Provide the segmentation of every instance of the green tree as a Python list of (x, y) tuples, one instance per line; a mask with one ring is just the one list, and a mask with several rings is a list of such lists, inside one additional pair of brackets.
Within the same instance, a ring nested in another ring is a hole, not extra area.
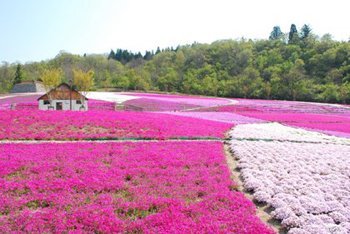
[(328, 71), (326, 75), (325, 80), (327, 83), (331, 83), (339, 85), (343, 84), (342, 83), (343, 76), (342, 72), (338, 69), (336, 68), (334, 68)]
[(0, 93), (5, 93), (9, 91), (13, 84), (13, 79), (15, 72), (8, 62), (2, 62), (2, 63), (0, 66)]
[(286, 93), (286, 89), (283, 83), (282, 77), (277, 73), (273, 73), (271, 76), (270, 83), (271, 88), (271, 92), (270, 97), (273, 99), (282, 99), (285, 97)]
[(112, 83), (112, 77), (109, 71), (107, 70), (106, 69), (103, 73), (103, 76), (101, 80), (100, 81), (100, 86), (104, 87), (102, 88), (107, 88), (111, 87)]
[(346, 103), (350, 104), (350, 82), (346, 82), (342, 84), (340, 88), (339, 96), (341, 100), (341, 102), (345, 104)]
[(328, 83), (322, 86), (322, 91), (318, 96), (319, 101), (324, 102), (338, 102), (340, 99), (340, 90), (339, 86), (336, 85), (331, 83)]
[(157, 86), (163, 91), (177, 91), (179, 86), (180, 81), (179, 80), (179, 76), (177, 72), (174, 68), (167, 68), (166, 71), (163, 76), (160, 76), (157, 81)]
[(202, 91), (204, 95), (209, 96), (217, 96), (218, 94), (219, 83), (216, 77), (206, 76), (205, 76), (202, 82)]
[(40, 76), (40, 80), (42, 81), (46, 91), (47, 94), (48, 92), (48, 97), (51, 107), (52, 101), (52, 97), (50, 91), (52, 89), (58, 86), (61, 82), (63, 77), (63, 73), (62, 69), (58, 69), (52, 68), (50, 69), (44, 69), (41, 74)]
[(293, 99), (291, 100), (296, 100), (298, 96), (301, 86), (301, 81), (305, 78), (304, 61), (300, 59), (297, 59), (290, 70), (289, 71), (284, 77), (285, 84), (288, 89), (289, 98)]
[(182, 90), (186, 93), (195, 94), (201, 94), (202, 90), (202, 88), (200, 82), (197, 77), (197, 73), (195, 69), (190, 69), (192, 70), (188, 70), (184, 75), (184, 80), (182, 86), (183, 86)]
[(305, 23), (301, 29), (300, 37), (302, 40), (306, 40), (310, 35), (312, 30), (310, 26), (306, 24)]
[(244, 70), (242, 74), (238, 76), (239, 81), (241, 89), (242, 89), (244, 99), (245, 98), (250, 98), (252, 97), (256, 98), (261, 97), (264, 89), (263, 85), (263, 81), (261, 77), (260, 76), (259, 71), (251, 66), (249, 66)]
[(81, 97), (81, 101), (84, 107), (85, 103), (85, 98), (93, 86), (94, 85), (94, 81), (93, 79), (94, 75), (94, 71), (90, 70), (87, 72), (85, 72), (80, 69), (73, 69), (73, 78), (74, 76), (73, 82), (74, 86), (84, 95)]
[(47, 90), (47, 92), (59, 85), (61, 82), (63, 77), (63, 73), (61, 69), (50, 68), (52, 69), (47, 69), (43, 70), (40, 76), (40, 78)]
[(112, 50), (111, 50), (108, 56), (108, 60), (111, 59), (115, 59), (116, 57), (116, 55), (114, 51)]
[(299, 42), (299, 37), (297, 29), (295, 24), (292, 24), (290, 30), (288, 38), (289, 39), (288, 42), (290, 44), (298, 44)]
[(124, 75), (121, 76), (114, 80), (114, 82), (113, 82), (116, 87), (121, 89), (124, 90), (128, 90), (130, 86), (130, 82), (128, 76)]
[(13, 85), (20, 83), (23, 81), (23, 73), (21, 64), (17, 64), (15, 75), (13, 82)]
[(270, 34), (269, 39), (272, 40), (279, 40), (283, 38), (283, 33), (280, 28), (280, 26), (274, 26), (272, 32)]
[(133, 90), (147, 90), (149, 89), (149, 85), (145, 79), (143, 79), (142, 75), (135, 72), (135, 70), (131, 69), (126, 73), (126, 77), (128, 78), (129, 82), (129, 88)]

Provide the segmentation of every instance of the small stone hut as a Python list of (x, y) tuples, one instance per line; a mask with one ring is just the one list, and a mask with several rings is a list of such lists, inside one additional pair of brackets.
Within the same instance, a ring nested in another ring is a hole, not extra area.
[(37, 99), (39, 103), (39, 109), (42, 110), (88, 110), (88, 99), (76, 90), (72, 88), (66, 83), (62, 83), (57, 87), (51, 90)]
[(45, 92), (45, 88), (42, 82), (38, 81), (26, 81), (19, 83), (14, 85), (14, 86), (10, 92), (11, 93), (32, 93), (41, 92)]

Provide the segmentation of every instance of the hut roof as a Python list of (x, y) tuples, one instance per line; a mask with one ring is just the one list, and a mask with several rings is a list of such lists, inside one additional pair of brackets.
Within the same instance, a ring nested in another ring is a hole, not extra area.
[(45, 92), (44, 86), (43, 86), (42, 82), (38, 81), (24, 81), (22, 82), (14, 85), (14, 86), (10, 92), (11, 93), (20, 93), (37, 92)]
[(85, 100), (89, 100), (87, 98), (80, 93), (75, 89), (72, 88), (71, 90), (70, 86), (66, 83), (61, 83), (60, 85), (55, 88), (51, 90), (47, 93), (38, 98), (37, 100), (49, 100), (49, 94), (53, 100), (69, 100), (70, 98), (73, 100), (81, 100), (79, 99), (85, 98)]

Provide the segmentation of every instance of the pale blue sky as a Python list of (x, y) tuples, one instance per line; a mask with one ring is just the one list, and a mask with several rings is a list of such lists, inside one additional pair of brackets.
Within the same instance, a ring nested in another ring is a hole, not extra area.
[(266, 39), (275, 25), (281, 26), (283, 32), (288, 32), (292, 22), (299, 28), (305, 23), (310, 25), (315, 33), (321, 36), (326, 33), (332, 34), (335, 40), (348, 40), (350, 36), (350, 16), (348, 12), (350, 8), (350, 0), (293, 0), (219, 0), (209, 1), (201, 0), (66, 0), (0, 0), (0, 61), (17, 62), (39, 61), (55, 57), (62, 50), (76, 54), (93, 53), (107, 53), (112, 49), (121, 48), (135, 51), (155, 50), (157, 46), (163, 47), (174, 46), (193, 43), (194, 41), (206, 43), (221, 39), (237, 38)]

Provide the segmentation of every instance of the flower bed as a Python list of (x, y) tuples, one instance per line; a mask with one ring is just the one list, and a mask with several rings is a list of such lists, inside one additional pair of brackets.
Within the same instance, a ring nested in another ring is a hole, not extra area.
[(186, 109), (200, 107), (197, 105), (193, 105), (184, 103), (176, 102), (165, 101), (161, 100), (146, 98), (137, 98), (139, 99), (135, 99), (129, 100), (123, 103), (126, 109), (126, 110), (131, 109), (131, 110), (136, 109), (133, 107), (135, 107), (141, 111), (177, 111)]
[(218, 99), (214, 97), (212, 97), (200, 96), (184, 94), (175, 94), (157, 93), (151, 93), (133, 92), (125, 92), (121, 94), (123, 95), (127, 95), (139, 97), (146, 97), (165, 98), (170, 98), (179, 99), (183, 98), (188, 99), (186, 98), (195, 99)]
[(271, 214), (276, 218), (281, 220), (282, 225), (290, 229), (288, 233), (350, 233), (350, 166), (350, 141), (346, 139), (339, 139), (321, 134), (292, 128), (276, 124), (254, 124), (252, 125), (240, 125), (231, 132), (232, 138), (231, 148), (238, 160), (238, 166), (241, 170), (245, 188), (254, 192), (254, 196), (258, 201), (265, 202), (275, 209)]
[(195, 111), (205, 112), (228, 113), (226, 112), (242, 115), (246, 117), (268, 121), (277, 122), (292, 126), (301, 127), (310, 130), (321, 132), (332, 135), (344, 137), (350, 137), (350, 110), (347, 106), (315, 103), (309, 103), (285, 101), (259, 100), (254, 100), (238, 99), (239, 103), (236, 105), (229, 105), (209, 108), (205, 108)]
[(73, 143), (51, 144), (0, 144), (0, 233), (18, 232), (53, 233), (59, 232), (120, 233), (274, 233), (255, 216), (255, 206), (239, 192), (232, 190), (235, 186), (230, 179), (221, 143), (213, 142), (152, 142), (147, 143)]
[(39, 94), (23, 95), (23, 94), (19, 96), (11, 96), (3, 98), (0, 99), (0, 105), (3, 104), (21, 103), (32, 103), (36, 101), (41, 95)]
[(174, 115), (190, 117), (215, 121), (220, 122), (236, 124), (256, 123), (267, 122), (265, 121), (260, 119), (252, 118), (228, 112), (199, 112), (195, 111), (191, 112), (189, 111), (185, 111), (187, 112), (162, 112)]
[(99, 100), (89, 99), (88, 104), (88, 110), (91, 111), (103, 111), (101, 110), (114, 111), (115, 109), (115, 104), (114, 102), (104, 101)]
[(36, 101), (38, 97), (42, 96), (37, 94), (36, 94), (34, 95), (27, 95), (13, 96), (13, 95), (5, 97), (0, 99), (0, 110), (20, 109), (21, 110), (25, 109), (27, 110), (38, 109), (38, 105)]
[(12, 106), (10, 105), (12, 104), (8, 104), (7, 103), (3, 104), (0, 104), (0, 110), (10, 110)]
[(209, 107), (222, 105), (226, 105), (230, 103), (230, 101), (226, 99), (220, 98), (198, 97), (197, 96), (183, 95), (152, 94), (142, 93), (126, 93), (129, 95), (135, 96), (135, 97), (151, 99), (151, 100), (163, 102), (170, 102), (177, 103), (180, 105), (187, 105), (194, 106)]
[(39, 106), (38, 102), (29, 102), (25, 103), (17, 103), (14, 105), (14, 109), (17, 110), (38, 110)]
[(350, 139), (331, 136), (316, 132), (306, 130), (299, 128), (290, 127), (277, 123), (266, 123), (262, 124), (258, 123), (257, 124), (239, 125), (234, 128), (234, 134), (231, 134), (232, 137), (239, 140), (264, 140), (269, 141), (273, 140), (278, 141), (304, 142), (316, 143), (323, 142), (321, 143), (342, 144), (350, 144)]
[(321, 103), (304, 102), (292, 101), (266, 100), (241, 99), (237, 99), (239, 103), (239, 106), (248, 107), (254, 110), (259, 111), (268, 112), (291, 113), (327, 114), (335, 115), (333, 114), (350, 114), (350, 108), (344, 105)]
[(324, 115), (319, 114), (297, 113), (290, 113), (286, 114), (280, 113), (271, 113), (267, 112), (263, 113), (253, 112), (245, 112), (243, 115), (248, 117), (262, 119), (268, 121), (273, 121), (283, 123), (291, 126), (304, 127), (302, 128), (313, 129), (323, 131), (330, 131), (339, 132), (350, 133), (350, 116)]
[(147, 113), (125, 112), (103, 111), (72, 112), (70, 111), (29, 111), (22, 111), (0, 111), (0, 139), (28, 139), (45, 140), (54, 139), (61, 140), (84, 139), (113, 139), (136, 138), (158, 139), (179, 138), (223, 138), (225, 133), (233, 124), (222, 123), (206, 120), (200, 120), (192, 118), (155, 113)]

